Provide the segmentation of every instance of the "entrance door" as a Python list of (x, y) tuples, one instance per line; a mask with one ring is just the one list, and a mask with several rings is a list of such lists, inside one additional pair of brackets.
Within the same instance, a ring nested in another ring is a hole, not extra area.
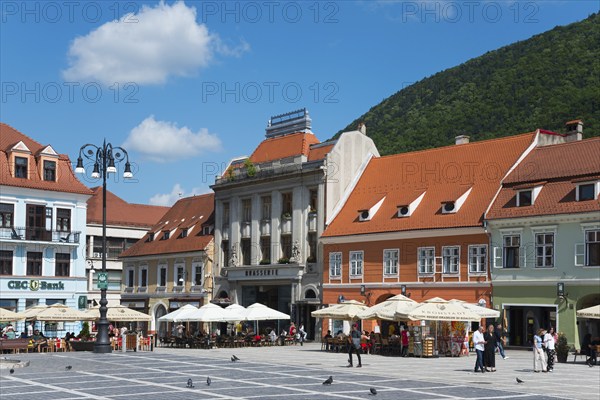
[(527, 347), (532, 345), (534, 335), (539, 328), (547, 328), (551, 326), (558, 330), (556, 323), (556, 307), (546, 306), (514, 306), (504, 306), (508, 314), (508, 344), (514, 346), (520, 346)]

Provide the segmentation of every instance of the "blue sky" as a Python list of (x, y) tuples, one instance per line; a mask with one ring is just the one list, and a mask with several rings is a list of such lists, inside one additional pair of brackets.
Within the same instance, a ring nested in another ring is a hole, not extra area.
[[(310, 112), (316, 136), (324, 141), (380, 101), (416, 81), (490, 51), (550, 29), (584, 19), (598, 9), (598, 1), (421, 1), (357, 1), (323, 2), (247, 1), (123, 2), (1, 1), (0, 72), (2, 84), (0, 120), (75, 160), (84, 143), (101, 144), (104, 137), (115, 146), (123, 145), (128, 151), (136, 173), (134, 181), (111, 180), (107, 188), (131, 203), (170, 205), (179, 197), (207, 192), (216, 172), (221, 171), (232, 157), (249, 154), (263, 138), (269, 116), (306, 107)], [(94, 187), (100, 183), (83, 176), (84, 183)]]

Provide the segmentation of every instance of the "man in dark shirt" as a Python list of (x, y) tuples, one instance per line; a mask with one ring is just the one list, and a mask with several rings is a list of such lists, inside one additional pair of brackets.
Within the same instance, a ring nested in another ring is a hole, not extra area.
[(495, 329), (496, 341), (496, 346), (499, 352), (503, 359), (508, 359), (508, 358), (505, 354), (503, 346), (504, 346), (506, 339), (506, 333), (502, 325), (503, 324), (498, 324), (496, 330)]
[(349, 358), (347, 367), (353, 367), (352, 353), (355, 352), (357, 356), (358, 362), (357, 368), (362, 367), (361, 358), (361, 334), (358, 328), (358, 324), (354, 323), (352, 329), (352, 331), (349, 338), (350, 338), (349, 349), (348, 354)]

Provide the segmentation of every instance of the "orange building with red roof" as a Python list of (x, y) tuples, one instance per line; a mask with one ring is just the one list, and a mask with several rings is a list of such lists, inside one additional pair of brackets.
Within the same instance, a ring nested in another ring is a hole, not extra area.
[(473, 303), (484, 301), (490, 305), (492, 292), (489, 270), (489, 239), (483, 225), (483, 215), (497, 192), (502, 180), (508, 172), (534, 144), (539, 133), (528, 133), (510, 137), (471, 143), (463, 137), (458, 138), (456, 145), (371, 159), (347, 199), (326, 228), (321, 238), (324, 249), (323, 304), (337, 303), (340, 297), (357, 300), (373, 305), (401, 292), (419, 302), (434, 297), (457, 299)]
[(151, 227), (141, 239), (122, 253), (120, 257), (123, 262), (123, 292), (121, 296), (122, 304), (149, 314), (153, 317), (148, 331), (157, 331), (161, 338), (168, 334), (166, 323), (159, 323), (158, 318), (186, 304), (191, 304), (197, 307), (205, 304), (212, 299), (213, 287), (213, 264), (214, 194), (210, 193), (180, 199)]

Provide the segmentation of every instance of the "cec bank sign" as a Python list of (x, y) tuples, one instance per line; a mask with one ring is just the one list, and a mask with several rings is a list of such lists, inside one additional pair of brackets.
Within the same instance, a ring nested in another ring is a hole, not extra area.
[(8, 281), (8, 289), (17, 290), (28, 290), (32, 291), (45, 290), (65, 290), (64, 284), (62, 281), (56, 282), (51, 282), (40, 280), (30, 279), (32, 280), (14, 280)]

